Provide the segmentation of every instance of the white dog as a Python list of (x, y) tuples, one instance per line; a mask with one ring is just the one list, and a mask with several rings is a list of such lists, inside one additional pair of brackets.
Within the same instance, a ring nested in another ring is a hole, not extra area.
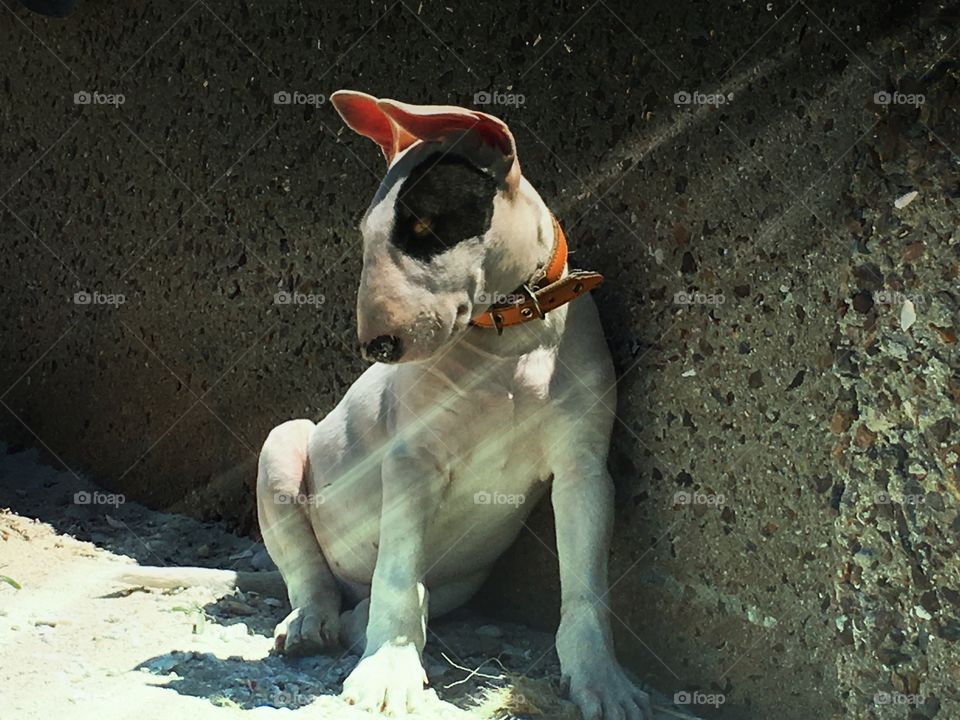
[(422, 664), (427, 620), (465, 603), (482, 584), (497, 557), (512, 544), (534, 504), (550, 488), (556, 523), (563, 606), (556, 647), (573, 698), (587, 720), (642, 720), (652, 718), (648, 696), (630, 681), (615, 658), (606, 602), (607, 559), (612, 523), (613, 489), (606, 462), (616, 400), (614, 371), (594, 303), (586, 292), (600, 281), (598, 274), (567, 270), (564, 234), (543, 201), (521, 173), (509, 127), (495, 117), (458, 107), (412, 105), (342, 90), (330, 99), (349, 127), (380, 144), (389, 168), (361, 223), (364, 249), (357, 308), (359, 340), (365, 357), (375, 361), (322, 421), (292, 420), (273, 429), (260, 454), (257, 490), (259, 521), (266, 547), (282, 574), (293, 612), (277, 627), (278, 643), (290, 654), (321, 652), (339, 643), (362, 648), (362, 659), (344, 683), (343, 698), (373, 711), (402, 715), (418, 706), (427, 680)]

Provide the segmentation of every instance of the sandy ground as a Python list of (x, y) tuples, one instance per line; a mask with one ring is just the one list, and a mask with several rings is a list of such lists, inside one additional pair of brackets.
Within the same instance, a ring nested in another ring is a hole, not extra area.
[[(294, 659), (273, 655), (272, 628), (288, 612), (286, 600), (237, 592), (223, 598), (204, 588), (164, 591), (124, 586), (113, 579), (127, 564), (192, 565), (250, 570), (273, 569), (262, 545), (183, 516), (159, 513), (102, 492), (82, 478), (40, 464), (34, 451), (14, 452), (0, 446), (0, 716), (25, 720), (56, 717), (138, 718), (370, 718), (337, 698), (343, 680), (358, 660), (351, 654)], [(463, 612), (433, 624), (426, 652), (428, 673), (435, 696), (423, 718), (580, 717), (572, 705), (560, 699), (559, 668), (550, 635)], [(660, 696), (661, 717), (688, 717)]]

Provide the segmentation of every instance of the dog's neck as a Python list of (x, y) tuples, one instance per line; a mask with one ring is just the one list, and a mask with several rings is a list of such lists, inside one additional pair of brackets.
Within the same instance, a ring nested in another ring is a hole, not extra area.
[[(564, 305), (546, 314), (544, 318), (505, 328), (501, 334), (495, 329), (472, 325), (436, 356), (410, 365), (417, 367), (405, 368), (421, 378), (432, 378), (418, 385), (422, 392), (429, 392), (428, 388), (435, 387), (439, 393), (448, 392), (465, 397), (477, 390), (496, 392), (496, 388), (510, 388), (518, 363), (540, 350), (552, 355), (559, 347), (566, 325), (569, 305)], [(523, 239), (515, 237), (506, 268), (500, 268), (502, 293), (511, 293), (519, 286), (536, 276), (537, 270), (548, 265), (554, 253), (553, 216), (543, 203), (539, 202), (527, 209), (537, 213), (536, 232)], [(565, 276), (568, 270), (565, 265), (560, 276)]]
[[(508, 258), (513, 255), (526, 259), (527, 266), (534, 265), (533, 271), (523, 270), (524, 260), (502, 263), (515, 271), (512, 281), (516, 282), (516, 270), (521, 270), (519, 285), (504, 299), (498, 300), (473, 317), (470, 324), (475, 327), (495, 329), (500, 336), (505, 328), (544, 320), (547, 314), (574, 300), (599, 285), (603, 278), (599, 273), (580, 270), (570, 271), (567, 266), (567, 248), (564, 232), (556, 219), (530, 187), (525, 210), (530, 213), (527, 218), (536, 217), (536, 222), (527, 222), (520, 227), (535, 227), (536, 242), (531, 242), (527, 237), (509, 232), (508, 252), (504, 253)], [(549, 217), (550, 241), (544, 240), (544, 215)], [(495, 273), (501, 282), (510, 275)]]
[[(522, 279), (510, 294), (501, 293), (494, 296), (494, 302), (472, 318), (471, 325), (483, 328), (494, 329), (501, 335), (504, 328), (543, 318), (545, 313), (557, 306), (566, 302), (564, 292), (555, 292), (555, 290), (566, 290), (572, 284), (563, 280), (567, 274), (567, 248), (564, 234), (557, 220), (551, 214), (552, 236), (550, 252), (544, 256), (543, 249), (547, 245), (538, 231), (537, 237), (540, 242), (537, 247), (542, 258), (536, 261), (533, 271), (522, 273)], [(577, 283), (578, 290), (584, 286)]]
[[(527, 323), (503, 328), (501, 333), (493, 327), (483, 327), (471, 326), (457, 342), (467, 351), (502, 359), (516, 358), (543, 346), (557, 344), (565, 322), (567, 307), (560, 307), (541, 318), (536, 318)], [(542, 277), (554, 258), (557, 250), (557, 228), (552, 214), (534, 192), (531, 208), (537, 215), (536, 231), (525, 239), (518, 239), (510, 254), (510, 270), (504, 273), (503, 288), (498, 288), (501, 295), (510, 295), (521, 292), (524, 287), (535, 285)], [(567, 276), (568, 268), (564, 262), (556, 278)]]

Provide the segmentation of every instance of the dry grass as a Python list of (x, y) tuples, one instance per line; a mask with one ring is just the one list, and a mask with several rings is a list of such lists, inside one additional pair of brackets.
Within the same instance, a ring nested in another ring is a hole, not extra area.
[(471, 710), (479, 717), (491, 720), (502, 720), (519, 716), (540, 717), (552, 720), (579, 720), (579, 712), (572, 703), (565, 702), (557, 695), (549, 681), (510, 674), (506, 674), (505, 678), (508, 684), (503, 687), (486, 689), (477, 706)]

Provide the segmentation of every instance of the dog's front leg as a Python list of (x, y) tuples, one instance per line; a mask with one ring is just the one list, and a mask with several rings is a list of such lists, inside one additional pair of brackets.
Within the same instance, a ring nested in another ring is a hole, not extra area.
[(372, 581), (365, 650), (360, 662), (344, 683), (343, 697), (349, 702), (373, 711), (380, 711), (393, 715), (402, 715), (418, 707), (427, 678), (422, 665), (422, 652), (425, 644), (428, 607), (428, 594), (424, 583), (426, 570), (424, 544), (427, 525), (431, 520), (444, 480), (439, 474), (437, 461), (425, 451), (400, 441), (386, 456), (382, 464), (383, 492), (378, 555)]
[(605, 453), (590, 453), (572, 446), (557, 463), (551, 497), (555, 515), (561, 586), (561, 620), (557, 635), (557, 649), (563, 675), (569, 679), (571, 697), (581, 709), (584, 720), (649, 720), (652, 716), (648, 695), (635, 686), (622, 670), (615, 656), (607, 606), (607, 558), (612, 531), (614, 493), (612, 481), (605, 467)]

